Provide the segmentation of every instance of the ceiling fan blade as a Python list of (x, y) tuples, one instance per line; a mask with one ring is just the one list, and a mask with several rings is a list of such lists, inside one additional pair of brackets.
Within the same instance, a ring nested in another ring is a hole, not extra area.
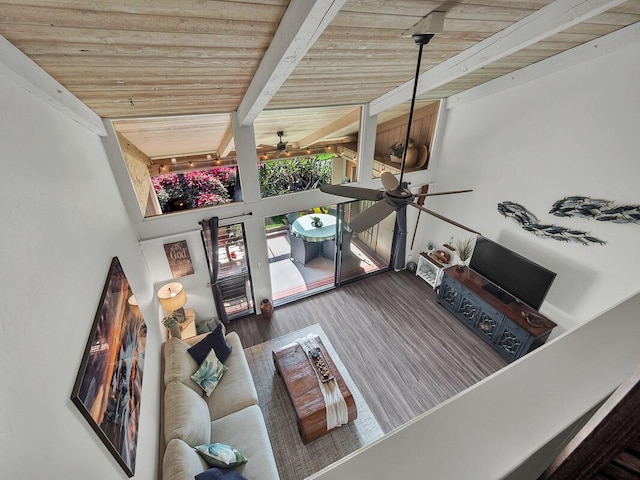
[(395, 207), (384, 201), (379, 201), (361, 213), (350, 222), (349, 226), (354, 232), (358, 233), (367, 230), (385, 218), (395, 210)]
[(415, 195), (416, 198), (425, 197), (454, 194), (465, 193), (471, 192), (474, 190), (468, 189), (465, 190), (449, 191), (433, 193), (421, 194)]
[(359, 187), (355, 187), (346, 185), (321, 185), (319, 189), (323, 192), (341, 196), (353, 198), (359, 200), (368, 200), (377, 201), (383, 199), (383, 192), (376, 190)]
[(385, 191), (390, 191), (396, 189), (399, 184), (398, 179), (391, 173), (387, 171), (383, 171), (381, 175), (381, 179), (383, 187), (384, 187)]
[(481, 233), (474, 230), (468, 227), (448, 218), (430, 210), (424, 207), (420, 206), (415, 203), (411, 203), (409, 204), (433, 216), (462, 229), (481, 236)]

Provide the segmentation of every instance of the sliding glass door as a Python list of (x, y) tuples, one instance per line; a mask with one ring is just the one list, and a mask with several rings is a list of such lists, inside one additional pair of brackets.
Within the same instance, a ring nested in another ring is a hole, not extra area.
[(336, 261), (336, 284), (339, 285), (344, 282), (351, 281), (388, 268), (391, 256), (395, 218), (395, 213), (389, 216), (381, 222), (365, 231), (357, 233), (352, 231), (348, 226), (349, 222), (359, 214), (374, 203), (370, 201), (355, 201), (339, 205), (338, 209), (340, 228), (337, 232)]
[(382, 223), (364, 232), (354, 233), (348, 226), (349, 221), (360, 211), (367, 207), (370, 202), (353, 202), (351, 203), (318, 207), (304, 211), (296, 211), (267, 218), (265, 224), (273, 298), (274, 305), (281, 305), (337, 286), (344, 282), (353, 280), (389, 268), (395, 215), (392, 215)]

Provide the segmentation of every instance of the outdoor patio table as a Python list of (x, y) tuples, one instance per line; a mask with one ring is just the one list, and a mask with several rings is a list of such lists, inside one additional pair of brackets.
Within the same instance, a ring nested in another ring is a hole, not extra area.
[[(335, 216), (327, 214), (308, 214), (300, 217), (295, 220), (291, 227), (292, 234), (300, 237), (308, 242), (320, 242), (335, 238), (336, 218)], [(314, 216), (315, 217), (319, 218), (322, 223), (322, 227), (314, 227), (312, 224)]]

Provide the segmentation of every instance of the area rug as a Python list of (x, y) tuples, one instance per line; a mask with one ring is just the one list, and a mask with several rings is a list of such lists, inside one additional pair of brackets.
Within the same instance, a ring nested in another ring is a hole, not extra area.
[[(317, 324), (311, 326), (261, 344), (244, 349), (258, 394), (260, 406), (264, 415), (281, 480), (301, 480), (331, 464), (350, 453), (382, 437), (383, 432), (321, 327)], [(306, 445), (303, 444), (298, 430), (295, 412), (282, 378), (276, 373), (271, 352), (311, 333), (319, 336), (352, 393), (357, 407), (358, 415), (356, 420)]]

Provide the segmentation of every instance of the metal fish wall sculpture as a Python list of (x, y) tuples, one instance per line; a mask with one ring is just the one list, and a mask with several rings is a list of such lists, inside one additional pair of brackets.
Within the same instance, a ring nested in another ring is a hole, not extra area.
[(619, 223), (640, 223), (640, 205), (617, 205), (610, 201), (601, 199), (593, 199), (589, 197), (581, 196), (569, 196), (554, 203), (549, 213), (561, 217), (572, 217), (591, 218), (600, 221)]
[(560, 241), (569, 242), (575, 242), (584, 245), (598, 244), (602, 245), (607, 242), (591, 236), (586, 232), (579, 230), (570, 229), (565, 227), (552, 224), (541, 224), (536, 216), (530, 212), (520, 204), (513, 202), (506, 201), (498, 203), (498, 210), (502, 215), (515, 221), (526, 231), (530, 232), (537, 236), (544, 238), (549, 238)]

